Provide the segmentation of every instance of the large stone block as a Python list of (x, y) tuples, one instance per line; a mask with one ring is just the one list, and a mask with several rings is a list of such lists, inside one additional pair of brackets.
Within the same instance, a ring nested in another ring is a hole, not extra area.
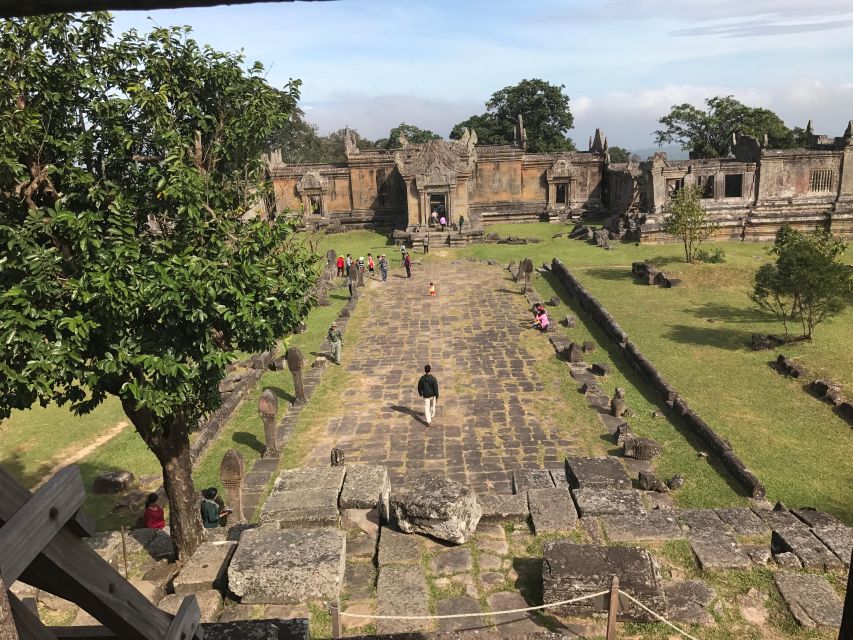
[(830, 571), (843, 569), (843, 563), (804, 525), (800, 527), (788, 527), (774, 528), (771, 540), (771, 549), (774, 554), (786, 552), (793, 552), (800, 560), (804, 568)]
[(135, 475), (129, 471), (123, 470), (118, 470), (114, 471), (107, 471), (99, 473), (93, 481), (92, 490), (94, 494), (111, 494), (118, 493), (125, 491), (133, 486), (135, 481)]
[(377, 508), (382, 518), (387, 520), (391, 485), (386, 466), (371, 465), (347, 466), (344, 482), (339, 499), (339, 505), (341, 509), (370, 509)]
[(677, 522), (674, 511), (668, 510), (654, 510), (647, 513), (619, 515), (604, 515), (599, 518), (606, 532), (608, 539), (615, 542), (632, 541), (672, 540), (685, 537)]
[[(612, 576), (617, 575), (620, 581), (620, 589), (632, 595), (654, 611), (665, 611), (665, 600), (659, 568), (650, 553), (644, 549), (622, 546), (580, 545), (567, 540), (554, 540), (543, 543), (543, 599), (546, 604), (574, 598), (610, 589)], [(608, 611), (604, 600), (589, 599), (572, 604), (556, 607), (556, 611), (567, 615), (590, 616)], [(619, 612), (619, 620), (651, 621), (650, 616), (636, 606), (628, 606)]]
[(572, 490), (572, 494), (577, 505), (578, 510), (581, 517), (608, 515), (623, 515), (644, 513), (645, 509), (638, 491), (632, 489), (610, 488), (583, 488)]
[(735, 533), (739, 535), (761, 535), (768, 534), (770, 530), (766, 523), (757, 516), (754, 512), (747, 508), (732, 508), (728, 509), (716, 509), (715, 512), (722, 521), (732, 528)]
[(395, 491), (391, 499), (391, 509), (393, 517), (401, 530), (407, 533), (422, 533), (457, 544), (464, 544), (474, 532), (482, 513), (475, 493), (466, 486), (440, 475), (425, 473), (416, 473), (407, 476), (401, 488)]
[(617, 457), (611, 456), (604, 457), (566, 457), (566, 464), (567, 476), (571, 487), (579, 489), (602, 488), (631, 489), (632, 484), (621, 461)]
[(187, 561), (173, 581), (173, 585), (175, 594), (182, 595), (216, 589), (222, 590), (225, 586), (225, 580), (227, 568), (236, 547), (236, 543), (229, 541), (203, 543)]
[(530, 489), (535, 489), (552, 488), (555, 486), (550, 473), (549, 469), (517, 469), (513, 471), (513, 489), (516, 494), (523, 494)]
[(339, 521), (338, 501), (344, 479), (345, 467), (328, 467), (326, 468), (308, 468), (282, 471), (276, 481), (273, 490), (263, 506), (260, 517), (261, 523), (278, 523), (281, 528), (302, 527), (310, 528), (337, 525)]
[(525, 522), (528, 516), (528, 505), (526, 496), (519, 494), (505, 495), (486, 493), (480, 493), (477, 498), (482, 510), (481, 522), (507, 522), (520, 523)]
[[(407, 615), (429, 615), (428, 601), (429, 595), (426, 580), (421, 567), (395, 566), (380, 567), (377, 583), (378, 614), (384, 616)], [(377, 625), (377, 633), (382, 634), (402, 633), (429, 630), (430, 620), (378, 620)]]
[(840, 627), (842, 619), (842, 602), (832, 587), (824, 577), (817, 575), (811, 574), (776, 572), (774, 578), (781, 594), (792, 613), (801, 626), (808, 628), (827, 627), (834, 630)]
[(576, 509), (569, 492), (562, 488), (528, 489), (528, 502), (534, 529), (536, 534), (564, 532), (573, 530), (577, 524), (578, 518)]
[(421, 563), (422, 538), (397, 531), (387, 527), (383, 527), (380, 531), (378, 553), (378, 562), (379, 566), (394, 564), (417, 564)]
[(245, 531), (241, 536), (239, 544), (228, 569), (229, 590), (247, 604), (294, 604), (313, 599), (330, 599), (339, 596), (343, 581), (345, 562), (345, 535), (343, 531), (327, 528), (282, 530), (263, 527)]
[(715, 531), (688, 531), (688, 541), (703, 570), (719, 570), (748, 569), (752, 566), (750, 559), (740, 546), (732, 533), (728, 529), (721, 528)]
[[(216, 622), (218, 620), (223, 607), (223, 599), (221, 593), (216, 590), (209, 589), (193, 593), (196, 597), (201, 613), (201, 622), (206, 623)], [(158, 608), (175, 616), (186, 595), (172, 594), (164, 597), (158, 604)]]

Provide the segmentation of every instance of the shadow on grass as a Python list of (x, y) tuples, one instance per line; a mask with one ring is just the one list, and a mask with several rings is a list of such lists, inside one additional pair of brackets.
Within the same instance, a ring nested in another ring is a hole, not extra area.
[(31, 487), (35, 484), (50, 471), (52, 465), (46, 464), (42, 464), (36, 469), (27, 471), (24, 463), (20, 455), (17, 451), (11, 451), (6, 458), (0, 459), (0, 466), (15, 479), (18, 483), (27, 488)]
[(518, 295), (523, 295), (523, 294), (519, 287), (519, 289), (500, 288), (502, 289), (497, 289), (496, 292), (503, 293)]
[[(665, 403), (639, 373), (634, 370), (623, 357), (617, 345), (605, 334), (562, 285), (554, 274), (550, 272), (542, 275), (545, 280), (588, 331), (596, 342), (607, 352), (618, 371), (641, 395), (647, 402), (663, 411), (667, 421), (685, 440), (695, 451), (707, 451), (707, 446), (696, 434), (691, 431), (679, 420), (673, 417), (667, 412)], [(747, 496), (747, 492), (728, 471), (717, 456), (710, 454), (707, 461), (733, 492), (739, 496)], [(739, 335), (740, 345), (736, 348), (743, 348), (743, 335), (748, 337), (749, 333), (730, 331)], [(708, 344), (707, 340), (698, 344)], [(734, 339), (729, 335), (728, 340)]]
[(348, 294), (330, 294), (329, 298), (340, 300), (349, 300), (349, 298)]
[(644, 284), (637, 279), (633, 277), (630, 268), (621, 267), (617, 268), (596, 268), (584, 269), (583, 273), (600, 280), (627, 282), (630, 281), (638, 285)]
[(264, 388), (271, 390), (279, 399), (285, 400), (289, 403), (293, 403), (295, 400), (295, 396), (280, 388), (276, 386), (269, 386)]
[(681, 256), (657, 256), (644, 260), (649, 264), (653, 265), (656, 267), (663, 267), (674, 263), (678, 263), (685, 266), (687, 264)]
[(242, 431), (236, 431), (232, 436), (232, 440), (237, 444), (246, 446), (257, 452), (262, 454), (265, 448), (264, 444), (259, 440), (255, 434)]
[(676, 325), (671, 327), (665, 337), (676, 342), (701, 346), (710, 346), (733, 351), (739, 351), (746, 350), (750, 344), (751, 332), (745, 330), (728, 328), (697, 327), (685, 325)]
[(409, 407), (401, 405), (390, 405), (389, 408), (402, 414), (411, 416), (413, 418), (423, 425), (427, 425), (426, 420), (422, 416), (422, 414), (416, 411)]
[(745, 308), (716, 303), (706, 303), (701, 305), (689, 308), (683, 311), (698, 318), (718, 320), (730, 323), (764, 323), (777, 321), (777, 317), (771, 313), (756, 307), (749, 307)]

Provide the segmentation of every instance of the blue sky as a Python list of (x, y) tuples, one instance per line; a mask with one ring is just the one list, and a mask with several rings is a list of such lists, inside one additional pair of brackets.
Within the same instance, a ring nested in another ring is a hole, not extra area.
[(183, 24), (193, 25), (195, 39), (223, 50), (244, 50), (249, 60), (261, 60), (269, 69), (269, 80), (280, 87), (290, 78), (302, 79), (302, 108), (323, 133), (349, 125), (368, 138), (385, 137), (390, 128), (403, 121), (446, 135), (455, 123), (482, 110), (492, 92), (525, 78), (539, 77), (565, 86), (576, 124), (570, 135), (581, 148), (596, 127), (601, 127), (612, 144), (634, 149), (650, 147), (657, 120), (675, 103), (690, 102), (699, 105), (705, 97), (729, 93), (746, 103), (773, 109), (791, 126), (803, 126), (810, 117), (819, 132), (840, 136), (853, 114), (853, 0), (573, 0), (483, 1), (340, 0), (335, 2), (274, 3), (195, 9), (116, 13), (115, 30)]

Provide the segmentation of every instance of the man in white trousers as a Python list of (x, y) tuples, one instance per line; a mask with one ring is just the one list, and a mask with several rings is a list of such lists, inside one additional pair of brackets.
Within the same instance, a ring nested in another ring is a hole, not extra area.
[(435, 414), (436, 402), (439, 396), (439, 391), (437, 379), (431, 373), (431, 368), (428, 363), (424, 368), (424, 373), (419, 380), (418, 385), (418, 393), (424, 400), (424, 413), (426, 422), (429, 427)]

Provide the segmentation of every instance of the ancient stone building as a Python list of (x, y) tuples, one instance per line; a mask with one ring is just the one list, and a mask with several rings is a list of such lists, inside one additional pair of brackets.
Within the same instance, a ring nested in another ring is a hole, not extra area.
[(814, 136), (809, 125), (807, 148), (775, 150), (753, 138), (743, 135), (733, 143), (733, 157), (669, 161), (664, 153), (656, 154), (643, 163), (609, 164), (606, 140), (598, 129), (585, 152), (528, 153), (523, 125), (520, 118), (516, 145), (477, 145), (476, 131), (467, 131), (461, 140), (438, 140), (413, 145), (402, 139), (400, 150), (358, 150), (353, 133), (348, 134), (345, 164), (290, 165), (276, 152), (265, 159), (274, 183), (277, 211), (300, 211), (308, 228), (350, 228), (383, 226), (416, 236), (426, 229), (433, 209), (446, 214), (450, 227), (456, 230), (460, 216), (465, 216), (464, 237), (476, 238), (489, 223), (611, 217), (611, 226), (629, 230), (629, 237), (648, 242), (673, 240), (660, 233), (661, 222), (667, 202), (676, 191), (686, 185), (697, 185), (702, 189), (704, 205), (721, 225), (717, 237), (750, 240), (769, 240), (784, 222), (801, 229), (825, 228), (842, 235), (853, 236), (853, 122), (841, 137)]

